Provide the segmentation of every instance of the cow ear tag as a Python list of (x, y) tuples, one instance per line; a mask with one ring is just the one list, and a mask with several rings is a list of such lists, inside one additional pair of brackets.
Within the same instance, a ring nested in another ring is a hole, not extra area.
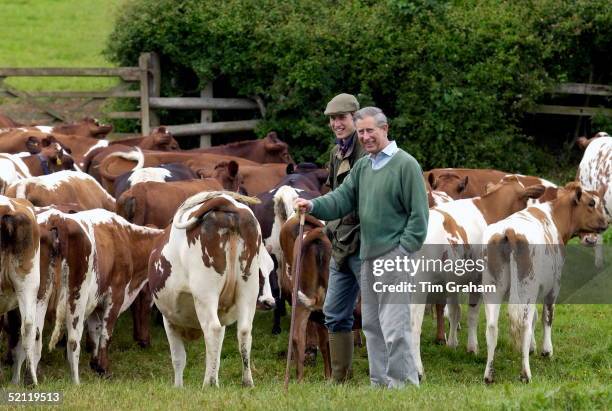
[(341, 174), (350, 171), (351, 168), (350, 165), (349, 161), (346, 159), (342, 161), (338, 169), (338, 174)]
[(56, 159), (56, 164), (59, 166), (63, 165), (62, 164), (62, 162), (60, 158), (58, 156)]

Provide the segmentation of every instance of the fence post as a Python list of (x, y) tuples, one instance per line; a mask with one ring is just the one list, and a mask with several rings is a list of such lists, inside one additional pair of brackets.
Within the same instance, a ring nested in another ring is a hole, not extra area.
[(150, 114), (149, 99), (150, 87), (148, 71), (149, 71), (149, 67), (150, 53), (141, 53), (139, 57), (140, 81), (140, 98), (141, 120), (141, 135), (150, 135)]
[[(149, 69), (150, 73), (149, 82), (149, 97), (160, 97), (161, 87), (161, 70), (159, 56), (157, 53), (151, 51), (149, 61)], [(150, 104), (149, 107), (149, 117), (151, 126), (159, 126), (160, 122), (159, 117), (155, 111), (150, 109)]]
[[(200, 92), (200, 97), (205, 98), (207, 97), (212, 98), (213, 96), (213, 84), (210, 80), (206, 85)], [(212, 123), (212, 110), (201, 110), (201, 123)], [(211, 134), (200, 135), (200, 148), (211, 147)]]

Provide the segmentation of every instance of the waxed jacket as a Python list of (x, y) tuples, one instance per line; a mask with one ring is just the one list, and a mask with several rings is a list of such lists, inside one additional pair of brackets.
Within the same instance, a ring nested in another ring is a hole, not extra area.
[[(327, 222), (325, 230), (332, 243), (332, 255), (338, 266), (342, 266), (348, 256), (359, 252), (360, 243), (359, 220), (356, 211), (340, 219)], [(344, 180), (348, 176), (356, 161), (367, 154), (358, 141), (357, 133), (354, 131), (352, 144), (343, 157), (337, 144), (330, 152), (329, 169), (329, 174), (326, 184), (330, 190), (335, 190)]]

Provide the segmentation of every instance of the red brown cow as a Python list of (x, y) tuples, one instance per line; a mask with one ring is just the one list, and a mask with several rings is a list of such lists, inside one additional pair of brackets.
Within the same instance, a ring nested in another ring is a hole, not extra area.
[[(128, 152), (133, 150), (133, 146), (125, 144), (121, 140), (116, 142), (111, 143), (107, 146), (103, 147), (99, 147), (89, 152), (82, 161), (83, 164), (82, 169), (101, 182), (98, 170), (101, 161), (110, 154), (117, 152)], [(135, 146), (139, 147), (144, 150), (175, 151), (180, 150), (178, 143), (168, 131), (165, 127), (158, 127), (152, 131), (150, 135), (138, 138), (138, 142)]]
[[(331, 256), (331, 243), (323, 230), (323, 224), (312, 216), (306, 215), (301, 251), (296, 240), (299, 230), (299, 220), (296, 216), (288, 220), (282, 227), (280, 233), (280, 241), (283, 252), (280, 283), (283, 295), (291, 301), (293, 292), (294, 256), (296, 252), (301, 252), (301, 271), (300, 282), (298, 286), (297, 306), (291, 309), (296, 310), (294, 328), (294, 334), (290, 336), (294, 349), (294, 358), (296, 366), (296, 373), (298, 381), (302, 381), (304, 373), (304, 363), (306, 343), (306, 328), (312, 313), (322, 311), (329, 278), (329, 263)], [(331, 363), (329, 351), (327, 330), (323, 324), (315, 323), (318, 339), (318, 345), (323, 357), (325, 378), (331, 378)]]
[(74, 384), (79, 384), (79, 374), (78, 367), (80, 352), (80, 343), (85, 324), (94, 346), (90, 366), (101, 375), (109, 374), (108, 348), (118, 316), (127, 309), (148, 281), (147, 272), (148, 262), (155, 240), (163, 231), (131, 224), (112, 212), (99, 209), (70, 214), (53, 211), (45, 224), (47, 230), (55, 235), (58, 244), (54, 264), (67, 266), (67, 276), (62, 276), (55, 313), (55, 323), (48, 347), (52, 350), (67, 329), (67, 355)]
[(15, 129), (8, 129), (0, 130), (0, 152), (3, 153), (15, 154), (27, 152), (31, 154), (36, 154), (40, 152), (41, 148), (41, 142), (50, 135), (36, 130), (28, 130), (24, 128), (17, 128)]
[(240, 166), (240, 173), (243, 177), (243, 186), (251, 196), (272, 189), (286, 174), (287, 164), (261, 164), (237, 157), (226, 156), (207, 153), (171, 152), (143, 151), (138, 148), (128, 153), (114, 153), (106, 157), (100, 164), (100, 173), (102, 177), (102, 185), (112, 192), (114, 180), (123, 173), (146, 166), (151, 167), (166, 163), (178, 162), (186, 165), (201, 175), (209, 176), (213, 174), (216, 165), (223, 161), (234, 161)]
[(123, 193), (117, 201), (118, 214), (134, 224), (143, 225), (153, 225), (160, 228), (165, 228), (171, 221), (179, 206), (188, 198), (197, 193), (205, 191), (219, 191), (224, 189), (216, 179), (208, 178), (199, 180), (168, 182), (144, 182), (136, 185)]
[(19, 359), (14, 362), (13, 377), (13, 383), (18, 384), (20, 380), (21, 365), (26, 358), (33, 383), (37, 384), (36, 371), (41, 352), (40, 338), (35, 339), (41, 329), (40, 319), (37, 315), (36, 297), (39, 289), (40, 277), (40, 235), (34, 212), (31, 203), (23, 199), (12, 199), (0, 195), (0, 271), (2, 275), (0, 282), (1, 287), (0, 314), (6, 313), (14, 309), (18, 308), (22, 320), (20, 333), (21, 337), (21, 343), (13, 354)]
[(14, 182), (6, 188), (6, 195), (15, 198), (26, 198), (33, 204), (37, 206), (44, 206), (71, 203), (85, 210), (97, 208), (103, 208), (111, 211), (115, 211), (115, 199), (108, 194), (91, 176), (81, 172), (67, 170), (47, 175), (28, 178)]
[(193, 152), (209, 153), (223, 155), (234, 156), (243, 158), (260, 163), (281, 163), (290, 164), (295, 163), (289, 153), (287, 144), (278, 138), (276, 132), (270, 132), (263, 139), (255, 140), (248, 140), (211, 147), (191, 150)]

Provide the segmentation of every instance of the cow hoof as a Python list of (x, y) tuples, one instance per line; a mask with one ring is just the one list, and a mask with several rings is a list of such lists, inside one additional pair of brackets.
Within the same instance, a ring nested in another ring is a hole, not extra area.
[(542, 357), (545, 358), (551, 358), (552, 356), (552, 352), (550, 351), (543, 351), (541, 354)]
[(279, 335), (281, 333), (281, 329), (280, 326), (274, 326), (272, 329), (272, 334), (275, 335)]
[(485, 376), (484, 380), (485, 384), (489, 385), (494, 383), (494, 379), (492, 375), (490, 376)]
[(525, 372), (522, 372), (520, 377), (520, 381), (527, 384), (528, 383), (530, 383), (531, 379), (530, 375), (529, 377)]
[(435, 343), (435, 344), (440, 345), (445, 345), (447, 342), (445, 338), (436, 338)]
[(246, 388), (252, 388), (254, 387), (254, 383), (251, 379), (251, 381), (244, 381), (242, 382), (242, 386)]
[(139, 340), (141, 341), (137, 341), (137, 343), (139, 347), (144, 349), (146, 348), (150, 348), (151, 344), (149, 340)]

